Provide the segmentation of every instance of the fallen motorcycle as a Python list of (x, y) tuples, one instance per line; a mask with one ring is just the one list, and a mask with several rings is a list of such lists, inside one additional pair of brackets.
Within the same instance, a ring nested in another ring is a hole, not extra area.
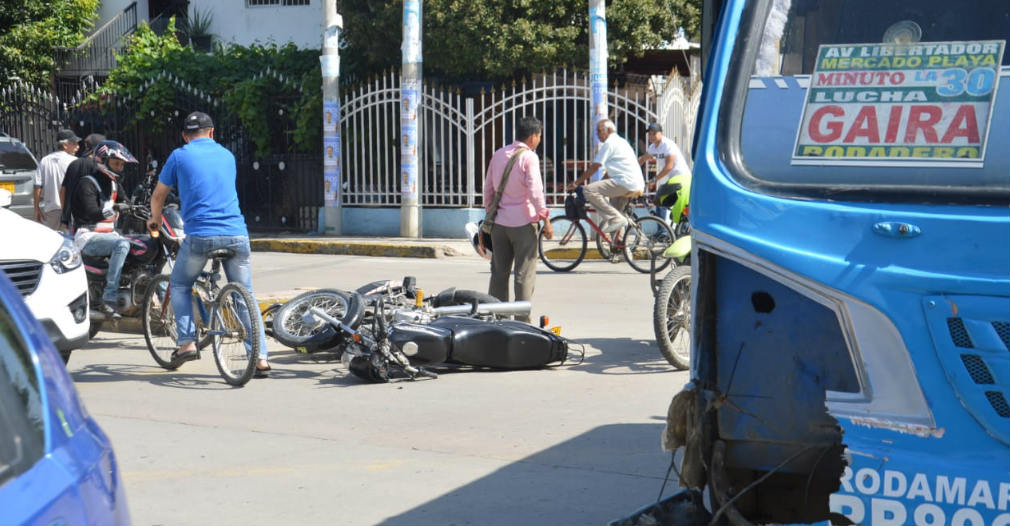
[(330, 350), (341, 354), (341, 360), (353, 374), (369, 382), (387, 382), (394, 379), (436, 378), (437, 374), (425, 367), (440, 364), (453, 364), (502, 369), (522, 369), (564, 364), (568, 358), (570, 343), (559, 335), (560, 329), (553, 331), (498, 317), (518, 314), (529, 315), (530, 302), (502, 302), (480, 292), (450, 289), (426, 300), (415, 287), (413, 278), (409, 277), (400, 285), (389, 282), (374, 282), (354, 292), (325, 289), (302, 294), (283, 305), (273, 313), (273, 334), (276, 339), (303, 352)]

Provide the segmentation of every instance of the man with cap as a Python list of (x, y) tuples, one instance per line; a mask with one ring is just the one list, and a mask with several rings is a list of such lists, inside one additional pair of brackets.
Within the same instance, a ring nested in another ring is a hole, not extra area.
[[(647, 188), (652, 191), (663, 185), (673, 175), (691, 175), (691, 170), (684, 155), (673, 140), (663, 136), (662, 126), (654, 121), (647, 126), (647, 139), (646, 154), (639, 157), (638, 161), (641, 166), (649, 162), (656, 162), (658, 166), (656, 177), (647, 182)], [(669, 222), (669, 207), (658, 207), (659, 215)]]
[(80, 139), (71, 129), (60, 129), (57, 134), (58, 149), (44, 157), (40, 160), (34, 183), (34, 203), (36, 220), (54, 230), (58, 229), (63, 206), (60, 189), (68, 167), (76, 159), (75, 154), (79, 146)]
[(91, 133), (84, 139), (83, 150), (83, 156), (75, 159), (67, 168), (60, 189), (60, 200), (64, 205), (60, 219), (60, 226), (65, 227), (72, 233), (71, 222), (71, 207), (66, 204), (71, 203), (71, 197), (74, 193), (77, 183), (83, 176), (96, 175), (99, 167), (94, 159), (94, 151), (98, 144), (106, 140), (104, 135), (96, 133)]
[[(195, 327), (192, 318), (192, 286), (207, 262), (209, 252), (220, 249), (231, 249), (235, 255), (223, 264), (228, 281), (241, 283), (252, 293), (250, 258), (251, 249), (245, 220), (240, 210), (236, 187), (236, 162), (233, 154), (214, 140), (214, 125), (210, 115), (195, 110), (184, 119), (182, 137), (186, 144), (171, 153), (159, 174), (159, 180), (151, 198), (151, 217), (147, 227), (153, 231), (159, 229), (165, 200), (173, 187), (177, 189), (187, 236), (181, 245), (170, 279), (172, 307), (176, 316), (178, 349), (173, 353), (172, 360), (180, 364), (197, 358)], [(260, 340), (260, 354), (256, 368), (258, 377), (267, 376), (270, 369), (263, 326), (257, 313), (248, 313), (258, 330), (249, 331)]]

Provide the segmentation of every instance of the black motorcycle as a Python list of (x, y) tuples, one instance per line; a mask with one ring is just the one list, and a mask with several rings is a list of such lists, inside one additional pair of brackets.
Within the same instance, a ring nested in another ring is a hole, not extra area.
[[(148, 285), (152, 279), (160, 274), (169, 260), (174, 260), (184, 237), (183, 220), (178, 208), (172, 204), (163, 209), (161, 226), (157, 232), (146, 233), (132, 232), (129, 225), (145, 225), (150, 216), (150, 208), (146, 205), (120, 203), (115, 206), (121, 215), (117, 228), (130, 243), (130, 250), (122, 269), (117, 299), (114, 308), (117, 314), (126, 317), (139, 317)], [(109, 258), (82, 255), (87, 277), (90, 309), (91, 337), (98, 333), (108, 317), (99, 310), (108, 272)]]

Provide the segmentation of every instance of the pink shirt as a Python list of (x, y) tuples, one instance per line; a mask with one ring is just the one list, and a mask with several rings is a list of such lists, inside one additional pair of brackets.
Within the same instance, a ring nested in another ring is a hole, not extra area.
[[(500, 201), (497, 215), (494, 222), (507, 227), (517, 227), (536, 222), (549, 216), (549, 211), (546, 206), (542, 178), (539, 165), (539, 159), (535, 152), (527, 149), (515, 164), (507, 182)], [(519, 147), (527, 147), (520, 140), (512, 144), (497, 150), (490, 161), (484, 183), (483, 193), (485, 210), (489, 209), (502, 178), (503, 172), (510, 159)]]

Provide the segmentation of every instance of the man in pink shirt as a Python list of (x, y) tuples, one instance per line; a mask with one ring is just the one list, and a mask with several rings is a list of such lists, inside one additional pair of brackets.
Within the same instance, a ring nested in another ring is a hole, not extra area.
[[(547, 239), (553, 238), (553, 229), (549, 221), (549, 211), (546, 206), (539, 159), (535, 151), (541, 141), (542, 123), (534, 117), (526, 116), (521, 118), (516, 124), (515, 142), (496, 151), (489, 164), (483, 188), (484, 206), (489, 212), (503, 177), (503, 173), (513, 155), (519, 155), (503, 188), (491, 233), (492, 251), (489, 294), (503, 301), (509, 301), (509, 277), (515, 264), (515, 301), (531, 300), (535, 284), (539, 222), (544, 221), (544, 234)], [(528, 316), (523, 321), (530, 322)]]

